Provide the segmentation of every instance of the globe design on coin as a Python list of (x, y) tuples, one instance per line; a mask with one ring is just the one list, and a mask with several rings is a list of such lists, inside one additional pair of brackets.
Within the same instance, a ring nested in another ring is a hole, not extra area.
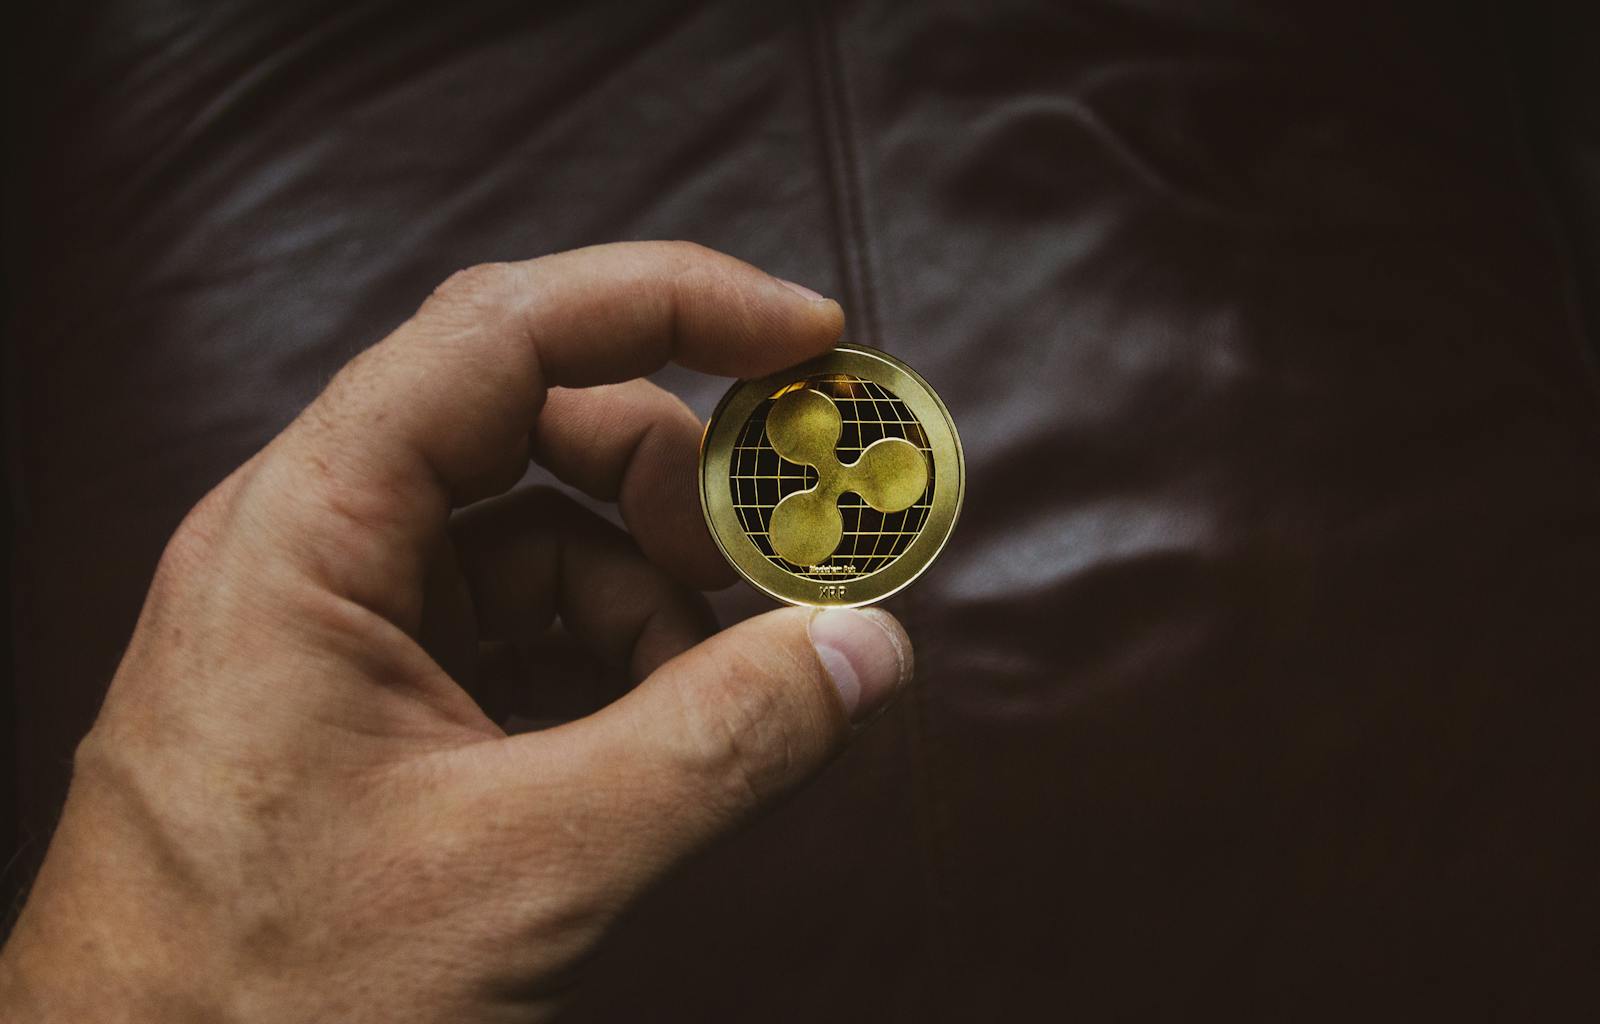
[[(932, 506), (935, 485), (931, 447), (925, 430), (901, 400), (877, 383), (846, 374), (822, 374), (791, 383), (758, 404), (743, 427), (732, 452), (729, 480), (733, 506), (743, 532), (768, 561), (792, 574), (816, 580), (845, 582), (878, 572), (900, 556), (922, 530)], [(830, 441), (837, 424), (837, 442)]]

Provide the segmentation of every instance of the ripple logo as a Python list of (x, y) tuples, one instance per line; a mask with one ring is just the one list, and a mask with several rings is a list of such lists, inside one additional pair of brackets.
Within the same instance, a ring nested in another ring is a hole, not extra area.
[(843, 520), (837, 502), (844, 493), (854, 493), (879, 513), (899, 512), (916, 503), (928, 486), (929, 472), (922, 451), (902, 438), (881, 438), (864, 449), (856, 463), (842, 464), (835, 451), (844, 425), (838, 408), (825, 394), (802, 387), (783, 393), (773, 404), (766, 421), (767, 438), (778, 455), (791, 462), (811, 467), (819, 474), (816, 486), (784, 496), (772, 511), (769, 536), (773, 551), (792, 564), (811, 567), (828, 559), (843, 540)]

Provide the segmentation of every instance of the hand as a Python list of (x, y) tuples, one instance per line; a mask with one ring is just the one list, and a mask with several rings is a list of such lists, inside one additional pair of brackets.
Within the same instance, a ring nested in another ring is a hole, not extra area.
[[(0, 965), (0, 1005), (40, 1021), (488, 1021), (536, 1019), (550, 1012), (619, 911), (664, 870), (816, 772), (910, 674), (910, 645), (895, 620), (880, 612), (774, 610), (702, 641), (707, 612), (694, 589), (728, 579), (700, 519), (694, 483), (699, 424), (683, 404), (639, 377), (672, 359), (705, 372), (758, 376), (827, 350), (842, 329), (841, 310), (738, 261), (686, 244), (612, 245), (461, 272), (440, 287), (411, 321), (348, 365), (298, 419), (194, 508), (169, 544), (97, 723), (80, 746), (63, 819)], [(567, 630), (643, 682), (588, 718), (509, 738), (463, 687), (480, 643), (528, 640), (558, 615)], [(589, 495), (618, 500), (630, 537), (553, 491), (493, 499), (519, 479), (531, 455)]]

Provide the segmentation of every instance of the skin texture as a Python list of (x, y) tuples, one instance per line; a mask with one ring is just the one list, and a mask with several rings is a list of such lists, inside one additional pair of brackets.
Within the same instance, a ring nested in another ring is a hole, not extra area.
[[(728, 257), (679, 242), (603, 246), (460, 272), (435, 291), (413, 319), (350, 364), (283, 434), (206, 496), (172, 537), (96, 724), (78, 749), (72, 790), (43, 868), (0, 963), (0, 1010), (39, 1021), (524, 1021), (551, 1014), (616, 915), (661, 873), (815, 773), (910, 676), (909, 641), (885, 613), (774, 611), (712, 636), (701, 589), (730, 579), (700, 520), (692, 483), (700, 425), (683, 403), (638, 377), (672, 360), (709, 373), (762, 375), (830, 348), (843, 327), (840, 309)], [(492, 716), (503, 697), (478, 664), (486, 652), (542, 634), (557, 615), (570, 635), (641, 682), (601, 711), (555, 728), (508, 737)], [(506, 494), (532, 456), (583, 492), (619, 503), (627, 534), (553, 490)]]

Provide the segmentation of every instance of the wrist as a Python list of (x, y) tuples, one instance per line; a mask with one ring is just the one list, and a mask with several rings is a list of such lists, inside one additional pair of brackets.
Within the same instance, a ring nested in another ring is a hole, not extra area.
[(155, 921), (141, 911), (140, 890), (150, 888), (149, 879), (128, 878), (119, 871), (117, 861), (99, 856), (99, 844), (71, 842), (76, 823), (70, 798), (60, 829), (10, 937), (0, 952), (0, 1007), (16, 1013), (18, 1019), (42, 1022), (95, 1022), (222, 1020), (198, 980), (205, 975), (203, 955), (187, 955), (173, 943), (185, 930), (175, 926), (183, 916), (182, 908), (173, 905)]
[(180, 983), (180, 973), (160, 965), (161, 954), (137, 937), (132, 941), (145, 949), (113, 949), (111, 937), (67, 917), (56, 917), (36, 899), (32, 901), (0, 955), (0, 1008), (16, 1014), (16, 1018), (47, 1024), (92, 1020), (109, 1024), (155, 1020), (178, 1022), (215, 1018)]

